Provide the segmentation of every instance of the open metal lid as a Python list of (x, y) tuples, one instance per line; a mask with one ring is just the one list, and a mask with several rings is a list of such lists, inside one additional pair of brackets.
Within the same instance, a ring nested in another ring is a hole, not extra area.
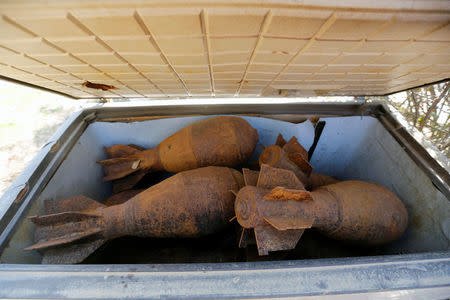
[[(79, 98), (106, 97), (153, 97), (224, 96), (253, 97), (275, 95), (284, 90), (297, 90), (299, 95), (382, 95), (450, 78), (450, 1), (334, 1), (328, 0), (281, 1), (169, 1), (59, 1), (10, 1), (0, 2), (0, 75)], [(89, 83), (106, 85), (97, 86)]]

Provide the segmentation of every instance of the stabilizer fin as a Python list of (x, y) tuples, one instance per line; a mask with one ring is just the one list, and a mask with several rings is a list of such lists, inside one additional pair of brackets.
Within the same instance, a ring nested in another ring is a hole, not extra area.
[[(103, 232), (101, 215), (95, 213), (95, 209), (88, 212), (76, 211), (61, 212), (47, 215), (30, 217), (30, 220), (37, 225), (34, 236), (35, 240), (35, 244), (24, 249), (27, 250), (45, 250), (46, 253), (50, 249), (58, 247), (65, 247), (70, 244), (86, 243), (86, 239), (95, 240), (102, 239), (101, 234)], [(88, 198), (84, 197), (85, 202), (95, 201)], [(106, 207), (103, 205), (96, 202), (98, 207)], [(52, 210), (56, 207), (52, 207), (48, 210)], [(73, 205), (77, 205), (77, 203), (73, 203)]]
[[(108, 159), (119, 158), (124, 158), (135, 155), (145, 150), (145, 149), (139, 146), (132, 144), (127, 145), (121, 144), (117, 144), (119, 145), (114, 145), (110, 147), (104, 147), (104, 151)], [(114, 180), (113, 185), (113, 193), (119, 193), (123, 191), (128, 190), (132, 188), (143, 178), (146, 173), (142, 170), (130, 174), (122, 178)]]
[(101, 233), (104, 230), (100, 228), (93, 228), (82, 232), (78, 232), (72, 233), (62, 236), (56, 237), (46, 240), (41, 240), (33, 245), (26, 248), (23, 250), (39, 250), (58, 246), (65, 245), (84, 238)]
[(279, 133), (276, 140), (275, 145), (276, 145), (282, 148), (286, 143), (286, 141), (281, 133)]
[(287, 217), (282, 217), (274, 216), (272, 217), (264, 217), (264, 220), (276, 229), (282, 231), (286, 230), (299, 229), (304, 229), (311, 228), (314, 223), (315, 219), (313, 218), (309, 218)]
[(242, 229), (241, 233), (238, 246), (240, 247), (238, 248), (245, 248), (249, 245), (252, 245), (256, 244), (255, 236), (254, 234), (254, 230), (241, 227), (241, 231)]
[(297, 138), (293, 136), (289, 141), (282, 146), (282, 149), (289, 154), (292, 153), (297, 153), (301, 155), (304, 159), (304, 160), (308, 160), (308, 153), (306, 149), (298, 142)]
[(79, 263), (97, 249), (105, 242), (101, 237), (103, 229), (98, 221), (102, 219), (100, 215), (95, 214), (96, 209), (101, 209), (107, 207), (96, 201), (84, 196), (78, 196), (72, 198), (57, 200), (45, 200), (45, 210), (48, 215), (30, 217), (30, 220), (37, 225), (34, 236), (35, 240), (35, 244), (24, 249), (27, 250), (43, 250), (43, 264), (68, 264)]
[(133, 156), (125, 157), (115, 158), (99, 161), (97, 163), (103, 166), (103, 169), (106, 176), (103, 179), (103, 181), (108, 181), (121, 178), (138, 171), (141, 162), (140, 159), (132, 155)]
[(286, 230), (280, 231), (268, 224), (257, 227), (254, 229), (257, 246), (259, 255), (268, 255), (270, 251), (289, 250), (295, 248), (305, 229), (300, 229)]
[(304, 158), (301, 154), (296, 152), (297, 153), (288, 153), (288, 158), (296, 165), (297, 165), (300, 170), (308, 177), (311, 175), (313, 169), (312, 165), (308, 162), (308, 160)]
[(119, 193), (128, 190), (132, 189), (146, 174), (145, 170), (140, 170), (136, 172), (119, 179), (114, 180), (113, 183), (113, 193)]
[(304, 190), (305, 188), (304, 186), (292, 171), (270, 167), (269, 165), (263, 164), (259, 173), (258, 181), (256, 186), (260, 188), (271, 189), (278, 187), (283, 187), (289, 189), (293, 189)]
[(74, 211), (78, 211), (93, 210), (99, 208), (103, 208), (106, 206), (99, 202), (85, 196), (77, 196), (72, 198), (60, 199), (56, 200), (52, 199), (48, 199), (44, 201), (45, 210), (46, 214), (55, 214), (63, 212)]
[(86, 213), (74, 211), (72, 212), (65, 212), (47, 215), (39, 216), (30, 216), (29, 219), (35, 224), (40, 226), (44, 226), (57, 225), (58, 223), (79, 222), (89, 219), (93, 218), (97, 218), (100, 216), (93, 214)]
[(144, 150), (144, 149), (136, 145), (131, 144), (129, 145), (119, 144), (108, 147), (104, 147), (104, 152), (109, 159), (114, 158), (124, 157), (136, 154)]
[(41, 264), (73, 264), (80, 263), (86, 258), (90, 255), (96, 250), (103, 244), (106, 240), (100, 239), (97, 240), (76, 244), (47, 249), (43, 255)]
[(251, 170), (247, 168), (243, 168), (242, 170), (243, 172), (244, 182), (246, 186), (250, 185), (251, 186), (256, 186), (258, 180), (259, 172), (260, 171), (257, 171)]

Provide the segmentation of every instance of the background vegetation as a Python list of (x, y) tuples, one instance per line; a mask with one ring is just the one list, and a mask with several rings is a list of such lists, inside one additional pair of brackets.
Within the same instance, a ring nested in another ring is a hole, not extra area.
[(409, 123), (416, 127), (420, 131), (430, 140), (450, 159), (450, 111), (449, 94), (450, 82), (448, 81), (443, 83), (427, 86), (406, 91), (399, 96), (395, 95), (386, 99), (393, 106), (402, 113)]

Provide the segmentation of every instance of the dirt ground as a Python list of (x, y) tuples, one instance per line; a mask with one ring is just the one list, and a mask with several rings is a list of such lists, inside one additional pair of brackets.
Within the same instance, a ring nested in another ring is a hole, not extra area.
[(72, 113), (80, 109), (85, 102), (76, 100), (39, 90), (4, 81), (0, 81), (0, 189), (0, 196), (1, 196), (47, 141), (54, 133), (64, 120)]

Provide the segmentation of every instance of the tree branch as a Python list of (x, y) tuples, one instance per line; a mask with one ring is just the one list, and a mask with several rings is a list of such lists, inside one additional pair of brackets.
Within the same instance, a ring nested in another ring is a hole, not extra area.
[(431, 106), (430, 106), (422, 120), (419, 125), (418, 129), (421, 131), (428, 120), (432, 111), (436, 108), (439, 103), (446, 95), (449, 89), (449, 83), (446, 83), (446, 84), (442, 92), (439, 97), (435, 99)]

